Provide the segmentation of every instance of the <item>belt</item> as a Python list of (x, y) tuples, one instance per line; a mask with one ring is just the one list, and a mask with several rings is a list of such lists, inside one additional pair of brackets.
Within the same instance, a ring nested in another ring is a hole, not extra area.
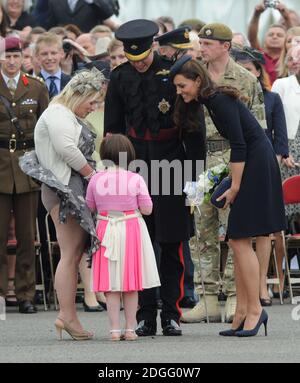
[(34, 148), (34, 141), (33, 139), (27, 140), (19, 140), (12, 138), (13, 139), (1, 140), (0, 141), (0, 149), (6, 149), (10, 151), (12, 153), (16, 151), (14, 150), (26, 150), (32, 148)]
[(167, 140), (174, 139), (179, 137), (178, 129), (175, 127), (176, 128), (164, 129), (160, 129), (157, 135), (153, 136), (149, 130), (149, 129), (146, 130), (144, 136), (142, 137), (137, 136), (137, 135), (133, 127), (130, 127), (128, 131), (128, 135), (133, 138), (148, 141), (162, 141)]
[(209, 152), (226, 151), (230, 149), (230, 145), (228, 141), (226, 140), (209, 140), (208, 138), (207, 143), (207, 149)]
[(112, 216), (104, 216), (100, 214), (96, 215), (98, 220), (104, 220), (108, 221), (108, 222), (104, 236), (101, 242), (102, 246), (106, 247), (106, 250), (104, 256), (112, 261), (120, 261), (121, 247), (121, 237), (120, 228), (118, 224), (125, 221), (135, 218), (141, 218), (142, 216), (140, 212), (136, 212), (136, 213), (125, 215), (110, 217)]

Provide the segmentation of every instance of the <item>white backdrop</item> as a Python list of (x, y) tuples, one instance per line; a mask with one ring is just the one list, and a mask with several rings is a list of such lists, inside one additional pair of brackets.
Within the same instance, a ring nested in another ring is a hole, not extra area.
[[(228, 25), (235, 31), (246, 32), (248, 23), (254, 10), (254, 6), (260, 2), (260, 0), (119, 0), (121, 10), (119, 20), (123, 22), (138, 18), (156, 19), (160, 16), (172, 16), (177, 24), (188, 18), (198, 18), (206, 22), (222, 22)], [(268, 10), (261, 16), (261, 26), (265, 25), (279, 19), (280, 15), (278, 11)], [(283, 2), (291, 9), (297, 10), (300, 15), (300, 0), (284, 0)]]

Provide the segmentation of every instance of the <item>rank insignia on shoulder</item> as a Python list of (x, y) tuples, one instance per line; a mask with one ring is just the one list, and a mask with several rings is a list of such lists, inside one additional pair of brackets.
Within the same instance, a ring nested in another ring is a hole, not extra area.
[(171, 106), (168, 101), (163, 98), (160, 102), (159, 101), (158, 107), (161, 113), (165, 114), (170, 110)]
[(170, 70), (163, 69), (159, 71), (155, 74), (158, 75), (166, 76), (169, 75), (170, 71)]

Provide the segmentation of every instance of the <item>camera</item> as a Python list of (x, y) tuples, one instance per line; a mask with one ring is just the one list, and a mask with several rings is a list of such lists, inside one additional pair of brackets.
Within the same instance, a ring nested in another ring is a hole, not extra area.
[(270, 8), (276, 9), (279, 3), (279, 1), (277, 0), (265, 0), (264, 2), (264, 6)]
[(63, 41), (63, 49), (65, 53), (65, 54), (69, 54), (73, 48), (72, 44), (66, 41)]

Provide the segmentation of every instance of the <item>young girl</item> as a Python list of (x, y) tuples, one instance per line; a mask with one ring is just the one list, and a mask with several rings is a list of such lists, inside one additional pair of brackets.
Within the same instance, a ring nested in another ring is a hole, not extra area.
[[(97, 234), (101, 244), (100, 248), (93, 256), (92, 266), (93, 288), (94, 292), (105, 292), (108, 313), (111, 327), (110, 334), (111, 340), (134, 340), (138, 337), (135, 333), (136, 315), (138, 300), (138, 291), (158, 286), (160, 282), (154, 253), (146, 225), (141, 214), (150, 215), (152, 211), (152, 202), (146, 185), (142, 177), (135, 173), (127, 171), (119, 166), (119, 154), (127, 154), (127, 165), (136, 158), (134, 149), (130, 141), (123, 135), (117, 134), (105, 138), (102, 142), (100, 149), (100, 156), (103, 161), (110, 161), (111, 166), (93, 176), (88, 187), (86, 197), (87, 204), (92, 211), (97, 211), (98, 215)], [(123, 298), (125, 317), (125, 332), (121, 335), (120, 322), (120, 303), (121, 293)]]

